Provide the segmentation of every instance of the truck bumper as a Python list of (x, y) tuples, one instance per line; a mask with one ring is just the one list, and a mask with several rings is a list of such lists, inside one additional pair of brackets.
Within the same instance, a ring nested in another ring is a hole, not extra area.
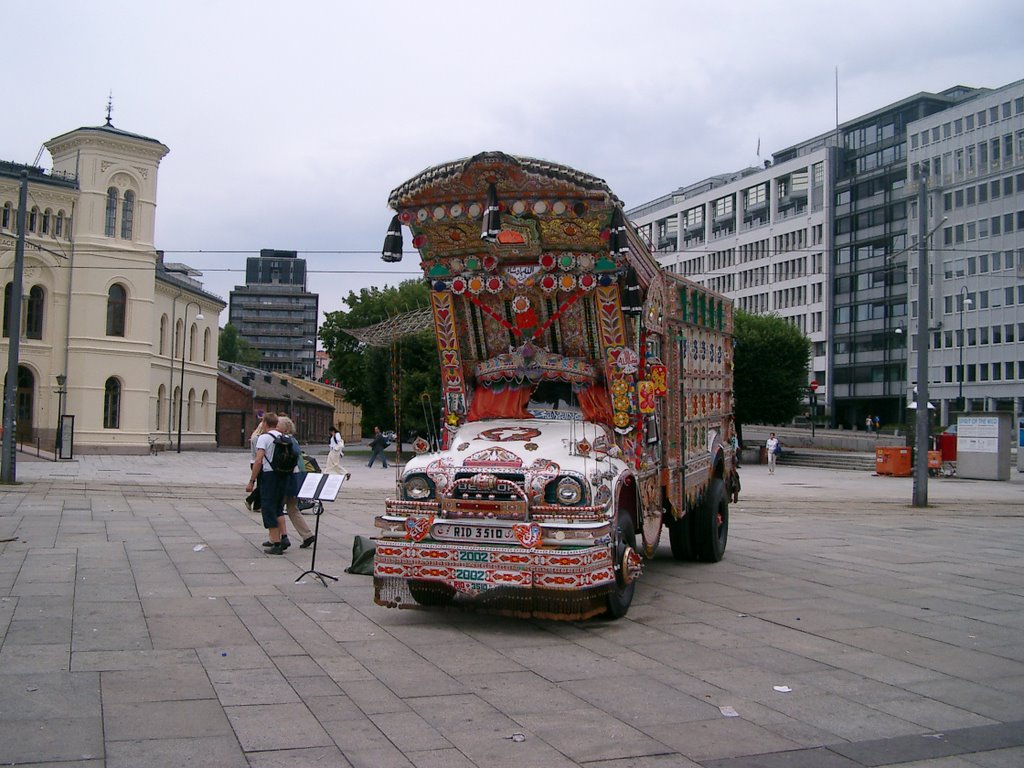
[(604, 597), (616, 582), (612, 554), (607, 545), (567, 549), (529, 549), (513, 547), (484, 547), (477, 545), (430, 541), (412, 542), (377, 539), (374, 563), (375, 602), (390, 607), (452, 606), (525, 616), (580, 619), (599, 614), (605, 610)]

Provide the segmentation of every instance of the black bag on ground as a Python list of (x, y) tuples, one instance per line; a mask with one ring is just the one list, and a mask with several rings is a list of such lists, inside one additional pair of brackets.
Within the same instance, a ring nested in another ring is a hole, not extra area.
[(283, 435), (274, 435), (274, 448), (273, 455), (270, 461), (271, 468), (276, 472), (282, 474), (291, 474), (295, 469), (298, 463), (299, 457), (299, 452), (295, 449), (295, 445), (291, 438)]
[(357, 535), (354, 539), (351, 565), (344, 570), (348, 573), (359, 575), (373, 575), (373, 562), (375, 551), (375, 545), (373, 541), (366, 537)]

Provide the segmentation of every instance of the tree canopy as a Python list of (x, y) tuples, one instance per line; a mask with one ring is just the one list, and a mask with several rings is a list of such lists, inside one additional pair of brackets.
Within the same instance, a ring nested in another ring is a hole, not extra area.
[(252, 347), (249, 342), (240, 336), (236, 327), (230, 321), (220, 331), (218, 341), (218, 359), (225, 362), (234, 362), (244, 365), (258, 367), (261, 357), (259, 350)]
[(734, 374), (737, 420), (742, 424), (774, 424), (788, 422), (801, 412), (801, 402), (807, 391), (807, 368), (811, 353), (811, 342), (798, 328), (777, 315), (754, 315), (737, 309), (734, 317), (735, 349)]
[[(403, 337), (395, 342), (400, 362), (399, 398), (401, 425), (395, 424), (391, 370), (392, 349), (373, 347), (363, 344), (343, 330), (366, 327), (429, 304), (429, 288), (422, 279), (402, 282), (398, 287), (364, 288), (357, 294), (351, 291), (345, 301), (349, 310), (328, 313), (320, 330), (320, 340), (332, 359), (327, 377), (345, 390), (345, 399), (362, 407), (362, 432), (369, 435), (375, 425), (387, 430), (400, 428), (404, 436), (411, 432), (426, 434), (428, 415), (435, 430), (439, 414), (440, 379), (433, 328)], [(433, 412), (425, 415), (421, 397), (424, 393), (429, 396)]]

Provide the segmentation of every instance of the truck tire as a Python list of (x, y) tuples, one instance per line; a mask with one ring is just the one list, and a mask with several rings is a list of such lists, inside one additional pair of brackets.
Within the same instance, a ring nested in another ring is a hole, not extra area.
[(695, 522), (695, 538), (694, 543), (697, 556), (702, 562), (719, 562), (724, 554), (727, 544), (729, 512), (725, 485), (722, 479), (714, 478), (710, 482), (704, 504), (698, 513)]
[(693, 512), (678, 520), (669, 517), (668, 527), (671, 550), (674, 559), (678, 561), (692, 561), (696, 559), (693, 546), (693, 539), (691, 527)]
[[(625, 574), (621, 566), (616, 573), (616, 581), (606, 599), (606, 616), (611, 619), (617, 619), (626, 615), (632, 600), (635, 589), (635, 580), (626, 582)], [(635, 550), (636, 544), (635, 527), (631, 516), (626, 512), (619, 512), (615, 534), (616, 538), (613, 554), (621, 565), (622, 555), (628, 547)]]

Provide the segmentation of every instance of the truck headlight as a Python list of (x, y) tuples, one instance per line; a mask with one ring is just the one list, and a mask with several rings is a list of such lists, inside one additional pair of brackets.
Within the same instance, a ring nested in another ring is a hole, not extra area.
[(405, 479), (403, 483), (404, 494), (407, 499), (419, 501), (429, 499), (434, 496), (434, 488), (433, 484), (427, 476), (420, 474), (414, 474)]
[(572, 478), (563, 478), (558, 481), (556, 488), (556, 498), (559, 504), (566, 505), (576, 505), (583, 499), (583, 489), (580, 483), (576, 480)]

